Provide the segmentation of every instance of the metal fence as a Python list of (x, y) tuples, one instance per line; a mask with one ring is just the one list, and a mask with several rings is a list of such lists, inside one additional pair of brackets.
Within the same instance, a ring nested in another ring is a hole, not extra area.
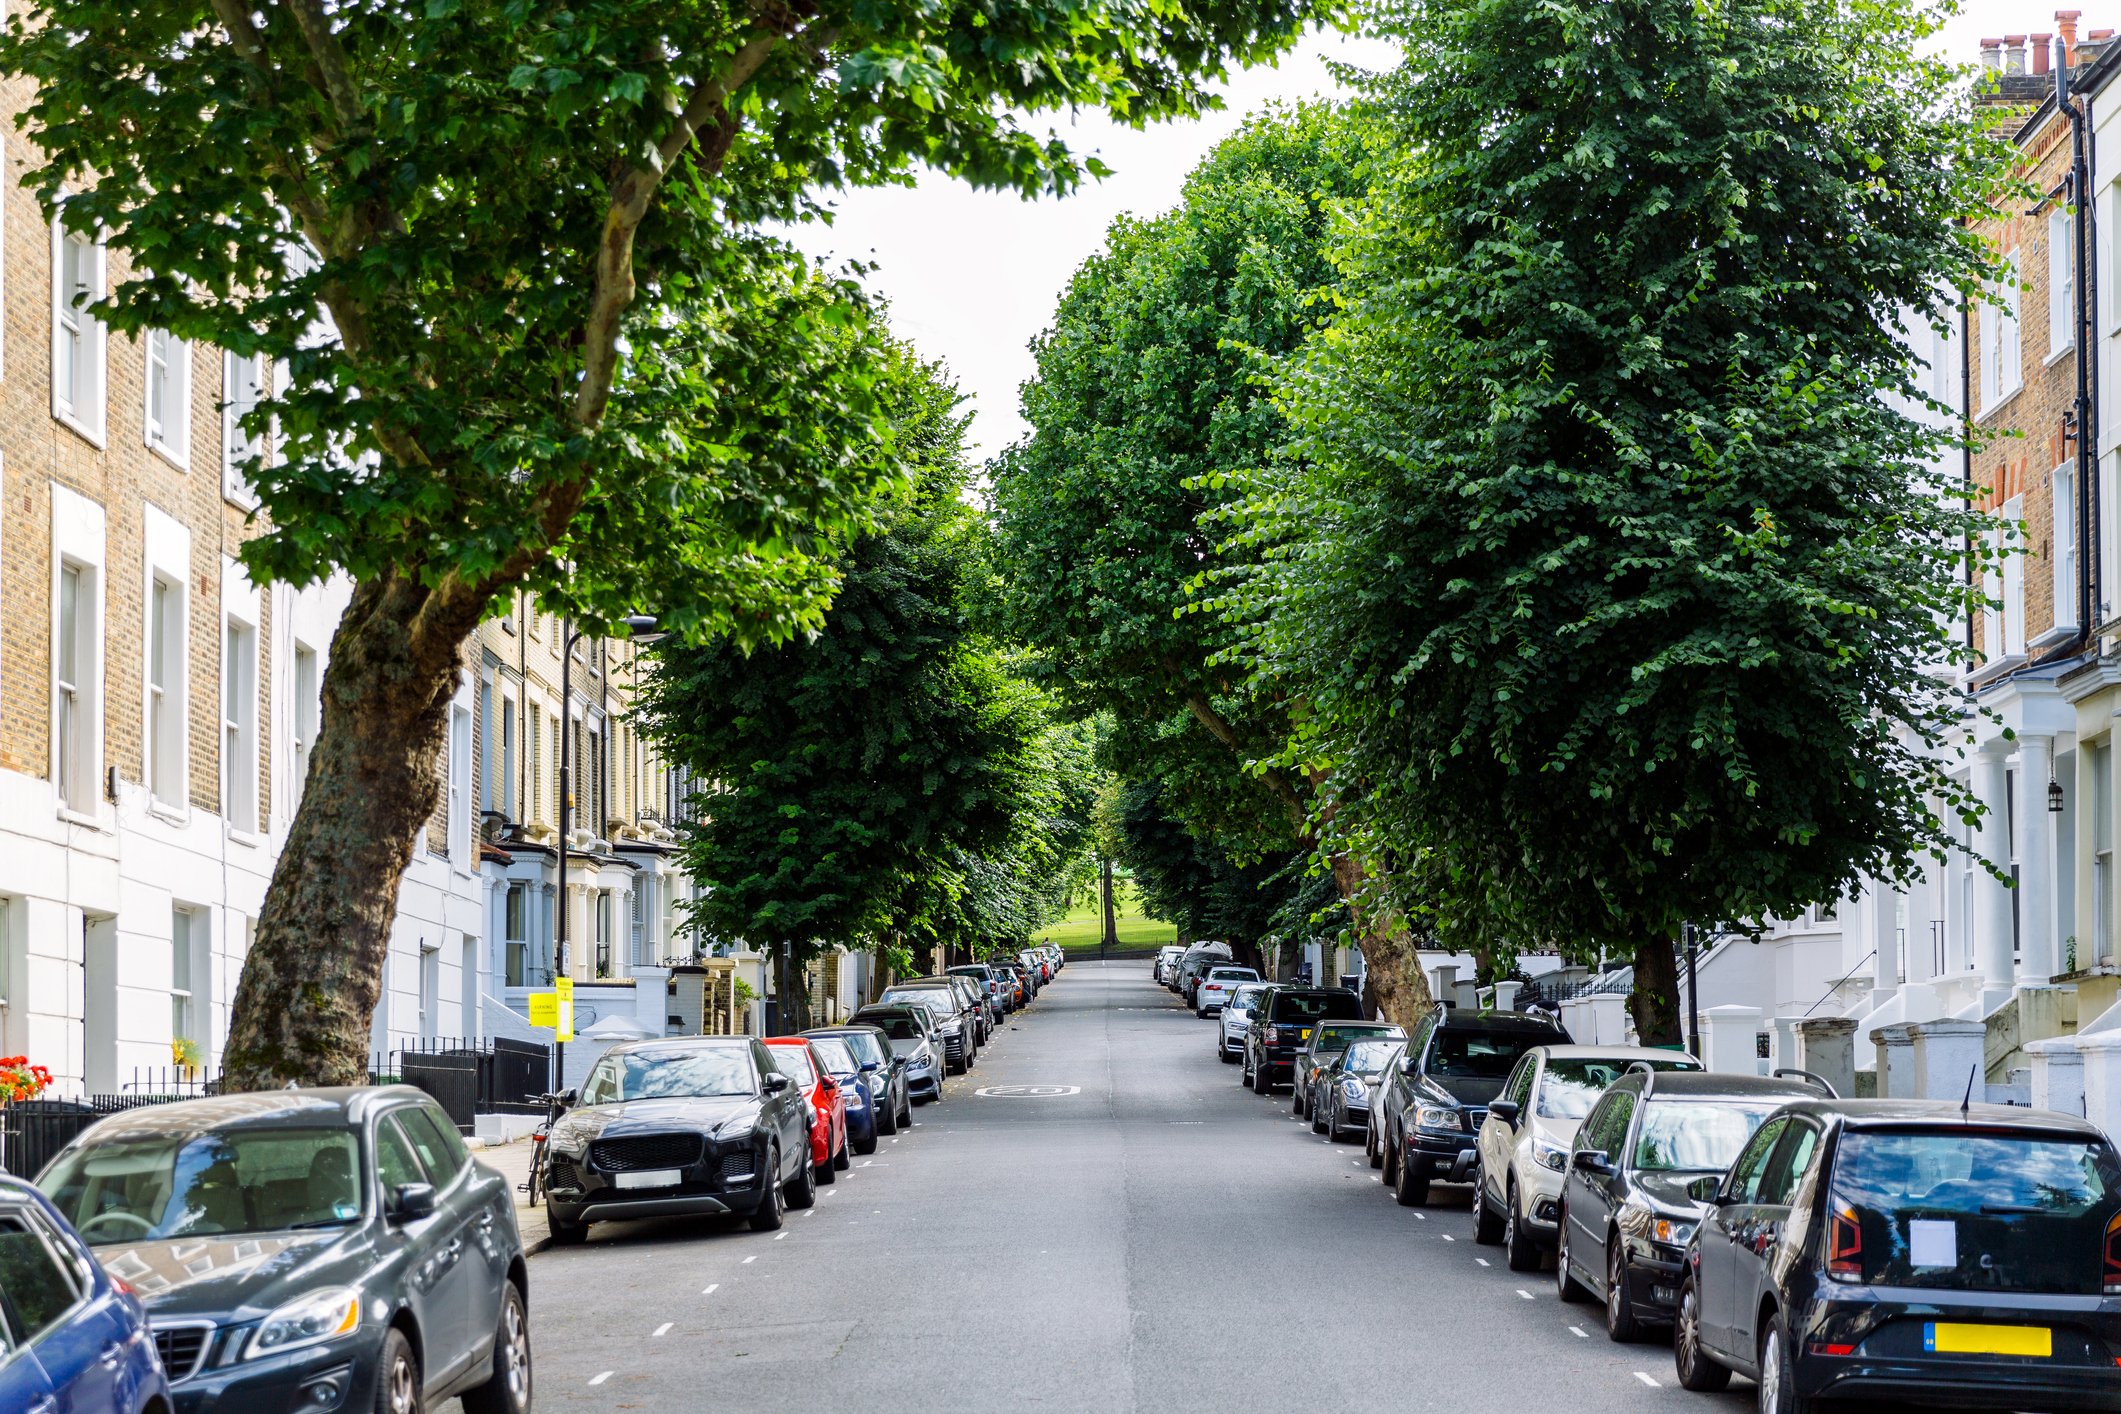
[[(544, 1114), (535, 1097), (553, 1088), (551, 1048), (538, 1043), (496, 1038), (489, 1040), (426, 1039), (369, 1057), (370, 1084), (405, 1083), (429, 1093), (464, 1133), (472, 1132), (478, 1113)], [(0, 1172), (31, 1178), (72, 1139), (105, 1116), (142, 1106), (194, 1099), (224, 1093), (220, 1075), (203, 1069), (166, 1067), (137, 1069), (118, 1093), (90, 1095), (84, 1098), (36, 1100), (0, 1106)]]

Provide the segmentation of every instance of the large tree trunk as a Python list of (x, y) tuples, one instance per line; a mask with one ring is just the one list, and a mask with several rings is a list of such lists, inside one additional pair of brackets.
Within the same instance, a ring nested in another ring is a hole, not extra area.
[(1677, 1046), (1683, 1044), (1675, 950), (1671, 939), (1655, 939), (1638, 943), (1633, 961), (1634, 983), (1631, 1006), (1640, 1044), (1647, 1046)]
[(1353, 928), (1366, 962), (1364, 982), (1367, 1009), (1387, 1020), (1408, 1028), (1434, 1008), (1435, 1001), (1414, 940), (1393, 914), (1370, 909), (1362, 864), (1344, 853), (1332, 857), (1332, 871), (1336, 886), (1348, 908)]
[(466, 594), (445, 595), (395, 575), (358, 585), (336, 633), (322, 687), (321, 727), (305, 788), (274, 873), (234, 998), (224, 1066), (229, 1089), (365, 1083), (371, 1024), (381, 987), (400, 884), (419, 831), (434, 815), (442, 792), (437, 767), (446, 739), (449, 704), (457, 687), (461, 644), (480, 616)]

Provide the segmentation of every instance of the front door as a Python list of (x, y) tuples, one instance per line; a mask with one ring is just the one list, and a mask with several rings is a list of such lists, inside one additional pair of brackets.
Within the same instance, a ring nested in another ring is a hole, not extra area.
[(395, 1261), (399, 1275), (397, 1285), (419, 1329), (426, 1354), (424, 1377), (429, 1386), (458, 1360), (465, 1338), (466, 1317), (451, 1310), (446, 1275), (437, 1259), (444, 1239), (437, 1237), (447, 1220), (440, 1206), (428, 1217), (407, 1219), (396, 1216), (395, 1194), (403, 1185), (424, 1185), (430, 1181), (412, 1145), (393, 1119), (386, 1115), (376, 1120), (372, 1139), (378, 1203), (387, 1234), (383, 1245)]
[(1730, 1209), (1728, 1250), (1730, 1277), (1723, 1285), (1731, 1303), (1729, 1351), (1750, 1361), (1756, 1356), (1761, 1332), (1754, 1328), (1754, 1316), (1761, 1309), (1761, 1297), (1773, 1287), (1775, 1269), (1795, 1190), (1814, 1159), (1821, 1129), (1808, 1119), (1788, 1118), (1761, 1175), (1748, 1194), (1749, 1202)]
[(452, 1343), (443, 1362), (440, 1350), (429, 1353), (435, 1378), (448, 1379), (491, 1350), (499, 1318), (499, 1300), (506, 1260), (495, 1234), (494, 1187), (503, 1181), (472, 1165), (455, 1132), (443, 1114), (422, 1104), (395, 1111), (395, 1119), (414, 1148), (437, 1194), (437, 1225), (432, 1242), (439, 1244), (431, 1259), (437, 1263), (437, 1288), (448, 1306)]
[(1607, 1235), (1625, 1170), (1626, 1140), (1638, 1096), (1631, 1090), (1615, 1090), (1596, 1113), (1600, 1123), (1592, 1140), (1578, 1140), (1578, 1150), (1590, 1149), (1605, 1152), (1609, 1168), (1603, 1173), (1575, 1168), (1572, 1155), (1569, 1215), (1572, 1226), (1570, 1237), (1572, 1264), (1583, 1274), (1586, 1284), (1603, 1296), (1605, 1292)]
[(1743, 1148), (1720, 1189), (1718, 1201), (1703, 1218), (1699, 1238), (1700, 1260), (1696, 1296), (1704, 1341), (1712, 1348), (1750, 1363), (1755, 1356), (1747, 1336), (1739, 1336), (1741, 1290), (1747, 1279), (1740, 1269), (1740, 1244), (1751, 1241), (1749, 1218), (1777, 1145), (1789, 1122), (1779, 1116), (1762, 1125)]

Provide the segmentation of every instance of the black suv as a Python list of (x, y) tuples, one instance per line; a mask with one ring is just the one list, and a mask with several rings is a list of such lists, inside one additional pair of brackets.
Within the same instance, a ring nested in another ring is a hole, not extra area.
[(1695, 1185), (1710, 1206), (1686, 1255), (1674, 1356), (1681, 1384), (1696, 1391), (1721, 1389), (1734, 1369), (1760, 1380), (1764, 1412), (1806, 1414), (1826, 1399), (1853, 1410), (1881, 1400), (2048, 1411), (2121, 1408), (2121, 1162), (2101, 1131), (2077, 1117), (2014, 1108), (1903, 1100), (1805, 1101), (1789, 1104), (1763, 1123), (1725, 1174)]
[(1343, 989), (1278, 986), (1263, 995), (1250, 1016), (1245, 1042), (1243, 1081), (1262, 1095), (1269, 1094), (1276, 1084), (1291, 1077), (1296, 1056), (1309, 1040), (1313, 1027), (1322, 1020), (1365, 1020), (1361, 999)]
[(1383, 1180), (1403, 1206), (1426, 1205), (1431, 1179), (1469, 1183), (1478, 1134), (1489, 1101), (1497, 1096), (1523, 1052), (1537, 1045), (1569, 1043), (1568, 1033), (1553, 1022), (1514, 1012), (1460, 1010), (1440, 1005), (1414, 1027), (1403, 1057), (1393, 1068), (1371, 1109), (1370, 1141), (1373, 1156), (1382, 1160)]

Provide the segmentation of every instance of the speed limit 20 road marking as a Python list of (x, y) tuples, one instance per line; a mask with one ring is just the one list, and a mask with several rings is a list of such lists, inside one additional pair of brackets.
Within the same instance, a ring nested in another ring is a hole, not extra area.
[(1044, 1085), (999, 1085), (977, 1089), (974, 1093), (978, 1097), (997, 1098), (1043, 1098), (1071, 1096), (1081, 1093), (1081, 1087)]

